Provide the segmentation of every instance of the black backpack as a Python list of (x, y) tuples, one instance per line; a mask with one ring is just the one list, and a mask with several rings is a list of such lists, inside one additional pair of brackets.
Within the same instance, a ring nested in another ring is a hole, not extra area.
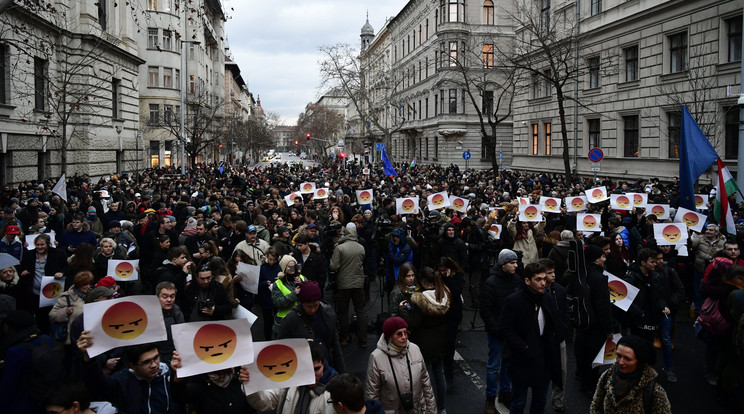
[(27, 386), (31, 394), (41, 399), (51, 390), (53, 386), (61, 381), (65, 376), (65, 370), (63, 360), (64, 356), (60, 348), (55, 345), (51, 338), (46, 335), (40, 335), (41, 343), (37, 345), (27, 342), (20, 344), (31, 351), (31, 366), (28, 371), (28, 377)]
[(590, 301), (590, 291), (587, 281), (587, 274), (582, 243), (576, 240), (569, 240), (568, 265), (568, 269), (565, 275), (567, 282), (566, 288), (567, 304), (571, 326), (578, 329), (586, 329), (591, 325), (594, 319)]

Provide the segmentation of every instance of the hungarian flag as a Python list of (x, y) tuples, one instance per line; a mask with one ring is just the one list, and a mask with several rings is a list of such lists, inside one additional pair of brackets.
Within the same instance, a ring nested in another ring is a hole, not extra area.
[(725, 231), (729, 236), (736, 236), (736, 229), (729, 203), (729, 196), (734, 194), (739, 190), (735, 180), (721, 159), (717, 158), (718, 172), (718, 182), (716, 188), (716, 197), (714, 209), (714, 216), (721, 228), (721, 231)]

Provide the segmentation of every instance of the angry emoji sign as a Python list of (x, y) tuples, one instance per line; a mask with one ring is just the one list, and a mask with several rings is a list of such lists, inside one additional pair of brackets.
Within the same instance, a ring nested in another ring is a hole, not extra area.
[(627, 286), (621, 281), (617, 280), (613, 280), (608, 283), (610, 301), (613, 303), (619, 301), (623, 299), (627, 296), (628, 291), (627, 290)]
[(528, 206), (524, 211), (524, 215), (527, 219), (531, 220), (535, 219), (538, 215), (538, 209), (534, 206)]
[(360, 192), (358, 197), (360, 202), (363, 204), (369, 204), (371, 200), (371, 195), (369, 191), (365, 190)]
[(289, 346), (278, 344), (274, 344), (266, 347), (259, 352), (256, 359), (256, 364), (260, 372), (267, 378), (276, 382), (283, 382), (288, 380), (294, 376), (298, 366), (298, 358), (294, 350)]
[(134, 268), (131, 263), (123, 261), (117, 264), (114, 272), (116, 277), (122, 279), (126, 279), (130, 277), (134, 273)]
[(42, 290), (42, 295), (48, 299), (52, 299), (57, 297), (61, 294), (62, 290), (62, 285), (58, 282), (53, 282), (46, 285)]
[(203, 361), (210, 364), (216, 364), (224, 362), (232, 356), (237, 346), (237, 335), (233, 329), (227, 326), (220, 324), (209, 324), (203, 326), (196, 332), (193, 342), (193, 348), (196, 355)]
[(130, 340), (138, 337), (146, 330), (148, 322), (148, 318), (144, 309), (139, 305), (133, 302), (123, 301), (113, 305), (106, 310), (101, 320), (102, 329), (108, 335), (113, 338), (123, 340)]
[(438, 194), (433, 195), (432, 200), (431, 198), (432, 204), (436, 207), (440, 207), (444, 204), (445, 200), (444, 196), (442, 194), (436, 193)]

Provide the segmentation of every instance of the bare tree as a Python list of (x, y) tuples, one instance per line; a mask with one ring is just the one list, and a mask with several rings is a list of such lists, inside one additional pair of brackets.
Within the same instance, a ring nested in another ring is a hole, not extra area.
[(246, 119), (237, 120), (234, 124), (234, 141), (242, 151), (244, 155), (243, 163), (246, 163), (247, 159), (252, 160), (256, 160), (261, 150), (272, 148), (275, 140), (273, 131), (274, 119), (279, 117), (274, 114), (268, 114), (271, 116), (265, 117), (254, 113)]
[(403, 79), (393, 75), (393, 71), (384, 53), (374, 56), (375, 61), (366, 56), (359, 56), (356, 50), (349, 44), (340, 43), (329, 46), (320, 46), (319, 50), (323, 56), (320, 62), (321, 89), (340, 88), (348, 98), (358, 115), (360, 124), (360, 131), (364, 136), (377, 137), (376, 140), (385, 142), (389, 146), (394, 133), (401, 129), (404, 123), (404, 118), (398, 114), (404, 104), (398, 97), (399, 87)]
[(343, 114), (324, 105), (311, 103), (306, 106), (305, 111), (299, 115), (295, 134), (295, 138), (301, 143), (305, 143), (307, 139), (307, 134), (311, 134), (311, 139), (308, 148), (320, 150), (325, 155), (327, 155), (327, 149), (336, 143), (330, 138), (343, 131), (344, 118)]

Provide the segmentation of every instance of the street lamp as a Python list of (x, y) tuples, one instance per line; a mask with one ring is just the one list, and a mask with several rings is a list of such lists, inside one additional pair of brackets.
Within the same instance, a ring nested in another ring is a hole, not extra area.
[(196, 45), (200, 44), (200, 41), (180, 40), (180, 68), (181, 78), (180, 93), (181, 117), (180, 124), (181, 146), (181, 174), (186, 175), (185, 162), (185, 142), (186, 138), (185, 125), (185, 115), (184, 92), (186, 85), (187, 71), (188, 65), (186, 60), (186, 71), (184, 71), (183, 46), (185, 42)]

